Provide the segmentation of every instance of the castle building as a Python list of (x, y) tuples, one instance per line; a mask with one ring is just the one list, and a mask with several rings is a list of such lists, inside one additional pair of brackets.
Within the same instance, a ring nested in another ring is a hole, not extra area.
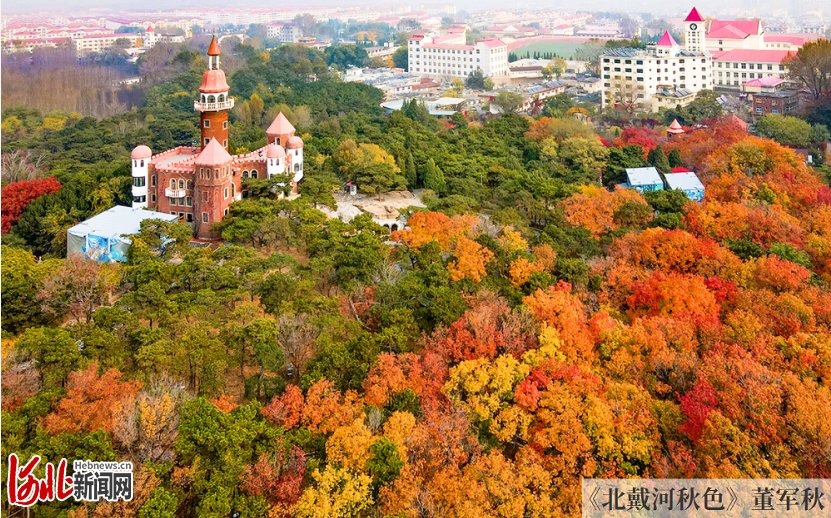
[(220, 67), (220, 49), (215, 37), (208, 48), (208, 68), (204, 73), (198, 96), (194, 103), (194, 110), (199, 113), (201, 137), (198, 146), (181, 146), (154, 154), (147, 145), (138, 145), (131, 153), (132, 187), (132, 206), (177, 215), (180, 221), (191, 223), (198, 239), (214, 239), (218, 237), (212, 227), (229, 212), (229, 205), (243, 196), (243, 180), (247, 178), (275, 178), (285, 181), (281, 184), (296, 195), (298, 182), (303, 178), (303, 140), (296, 134), (295, 129), (281, 112), (266, 130), (267, 141), (265, 146), (247, 154), (232, 155), (228, 152), (229, 112), (234, 106), (234, 99), (229, 94), (230, 89), (223, 71)]

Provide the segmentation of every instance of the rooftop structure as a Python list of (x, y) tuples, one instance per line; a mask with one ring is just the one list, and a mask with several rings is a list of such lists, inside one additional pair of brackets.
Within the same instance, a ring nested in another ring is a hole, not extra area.
[(169, 222), (176, 221), (179, 217), (176, 215), (117, 205), (67, 229), (67, 257), (77, 257), (104, 262), (125, 262), (131, 241), (128, 236), (136, 234), (140, 231), (141, 222), (148, 219), (157, 219)]
[(668, 188), (672, 190), (679, 190), (685, 193), (689, 199), (696, 201), (700, 201), (704, 198), (705, 187), (694, 172), (678, 172), (664, 175)]
[(663, 181), (659, 173), (655, 167), (644, 167), (640, 168), (627, 168), (626, 173), (627, 179), (626, 186), (635, 189), (642, 193), (660, 190), (663, 190)]

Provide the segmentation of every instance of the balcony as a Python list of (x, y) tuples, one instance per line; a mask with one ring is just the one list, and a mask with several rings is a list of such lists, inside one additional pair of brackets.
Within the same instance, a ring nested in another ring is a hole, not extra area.
[(165, 196), (172, 198), (181, 198), (186, 196), (185, 191), (185, 189), (176, 189), (166, 188), (165, 191)]
[(212, 111), (231, 110), (234, 106), (234, 98), (228, 98), (227, 100), (220, 102), (208, 102), (194, 101), (194, 110), (199, 112)]

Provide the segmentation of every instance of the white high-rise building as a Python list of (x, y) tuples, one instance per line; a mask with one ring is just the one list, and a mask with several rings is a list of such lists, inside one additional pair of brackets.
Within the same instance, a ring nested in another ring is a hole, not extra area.
[(418, 32), (414, 33), (408, 41), (408, 72), (435, 77), (466, 78), (479, 68), (485, 77), (502, 77), (508, 75), (508, 48), (505, 42), (497, 38), (481, 40), (472, 45), (466, 44), (466, 30), (462, 28), (451, 28), (446, 35)]
[[(669, 33), (665, 32), (656, 45), (649, 46), (644, 50), (627, 48), (609, 50), (601, 55), (602, 107), (616, 106), (635, 111), (656, 111), (662, 108), (672, 108), (689, 103), (701, 89), (713, 89), (712, 58), (709, 53), (699, 50), (701, 43), (697, 38), (690, 39), (692, 48), (682, 48)], [(688, 25), (686, 31), (696, 37), (700, 36), (699, 28)]]

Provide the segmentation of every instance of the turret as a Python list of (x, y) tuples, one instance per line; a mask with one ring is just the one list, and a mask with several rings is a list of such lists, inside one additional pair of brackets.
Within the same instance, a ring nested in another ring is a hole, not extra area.
[(132, 208), (147, 208), (147, 189), (149, 165), (152, 155), (151, 149), (145, 145), (138, 145), (131, 153), (131, 166), (132, 186), (131, 190), (132, 198)]
[(291, 171), (294, 175), (293, 178), (295, 183), (299, 182), (303, 177), (303, 148), (304, 144), (302, 139), (297, 136), (291, 136), (288, 140), (286, 148), (291, 160)]
[(204, 72), (202, 82), (199, 88), (199, 99), (194, 102), (194, 110), (200, 113), (200, 122), (201, 136), (200, 147), (205, 148), (213, 137), (227, 150), (228, 146), (228, 111), (234, 107), (234, 99), (229, 96), (229, 87), (224, 72), (220, 68), (220, 48), (215, 36), (211, 40), (208, 52), (208, 69)]
[(286, 171), (286, 153), (283, 147), (275, 143), (271, 143), (266, 148), (267, 172), (268, 178), (284, 175)]

